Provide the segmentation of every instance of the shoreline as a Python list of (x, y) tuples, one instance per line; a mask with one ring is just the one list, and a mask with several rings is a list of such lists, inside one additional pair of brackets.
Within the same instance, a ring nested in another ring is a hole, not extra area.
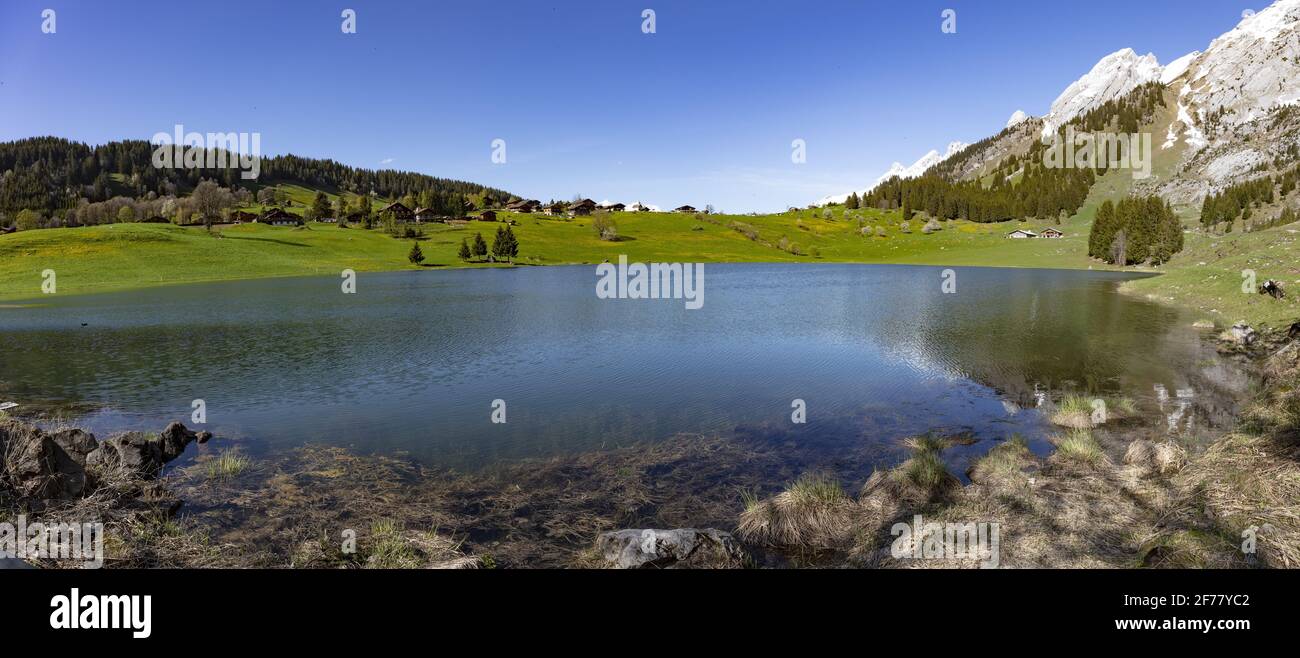
[[(1034, 271), (1089, 272), (1125, 275), (1130, 277), (1117, 283), (1161, 277), (1164, 273), (1159, 272), (1067, 267), (1053, 268), (1034, 265), (966, 265), (946, 263), (912, 262), (868, 262), (846, 261), (793, 262), (783, 261), (700, 261), (708, 265), (754, 265), (828, 267), (843, 266), (866, 267), (892, 267), (947, 268)], [(194, 285), (275, 280), (322, 279), (335, 280), (335, 275), (313, 273), (247, 277), (202, 279), (107, 288), (67, 294), (60, 297), (94, 297), (116, 293), (134, 292)], [(357, 270), (358, 274), (384, 274), (402, 272), (417, 273), (464, 272), (478, 270), (504, 270), (538, 268), (594, 267), (600, 263), (572, 262), (539, 264), (521, 263), (495, 263), (491, 264), (426, 266), (420, 268), (402, 267), (374, 270)], [(0, 294), (0, 309), (22, 309), (48, 306), (49, 297), (10, 297)]]
[[(1255, 453), (1265, 439), (1228, 431), (1198, 452), (1143, 440), (1141, 427), (1112, 436), (1103, 429), (1100, 457), (1083, 459), (1060, 448), (1043, 458), (1018, 448), (1015, 441), (998, 441), (968, 470), (969, 484), (954, 483), (951, 474), (932, 481), (915, 480), (917, 460), (946, 450), (944, 443), (913, 445), (910, 459), (878, 471), (879, 454), (866, 449), (835, 457), (837, 475), (830, 476), (816, 451), (792, 446), (775, 434), (683, 435), (612, 450), (516, 460), (468, 472), (434, 467), (409, 457), (358, 454), (343, 448), (308, 446), (272, 451), (231, 476), (212, 479), (212, 461), (238, 445), (216, 439), (212, 452), (164, 475), (157, 483), (184, 503), (173, 517), (121, 523), (107, 561), (109, 567), (449, 567), (557, 568), (611, 566), (596, 547), (605, 534), (640, 528), (701, 528), (736, 536), (744, 558), (710, 566), (780, 567), (974, 567), (974, 560), (911, 561), (891, 555), (890, 523), (918, 516), (960, 523), (977, 518), (1002, 524), (1002, 566), (1068, 567), (1213, 566), (1225, 567), (1278, 566), (1272, 553), (1260, 561), (1234, 552), (1230, 536), (1209, 517), (1186, 507), (1193, 477), (1204, 481), (1207, 463), (1224, 458), (1222, 446), (1247, 442)], [(811, 479), (827, 477), (835, 484), (795, 511), (779, 502)], [(1258, 345), (1249, 361), (1262, 373), (1278, 368)], [(355, 532), (359, 547), (355, 554), (337, 550), (344, 530)], [(773, 537), (767, 529), (774, 518), (795, 531), (793, 536)], [(1300, 359), (1284, 370), (1288, 381), (1300, 381)], [(1187, 518), (1171, 531), (1161, 525), (1168, 514)], [(1278, 349), (1300, 355), (1300, 342)], [(1255, 411), (1243, 408), (1238, 417), (1246, 421)]]

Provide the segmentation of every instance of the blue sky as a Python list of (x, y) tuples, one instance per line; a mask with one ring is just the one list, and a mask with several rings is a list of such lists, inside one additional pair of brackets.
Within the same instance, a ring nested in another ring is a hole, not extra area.
[[(371, 168), (388, 167), (480, 182), (542, 200), (576, 195), (672, 207), (686, 203), (733, 212), (777, 210), (868, 185), (896, 159), (907, 163), (953, 140), (972, 142), (997, 132), (1016, 108), (1041, 115), (1060, 92), (1104, 55), (1124, 47), (1155, 53), (1163, 65), (1234, 27), (1243, 9), (1267, 6), (1209, 0), (1064, 2), (939, 0), (780, 2), (708, 0), (621, 0), (385, 2), (367, 0), (171, 2), (4, 0), (0, 5), (0, 141), (52, 134), (92, 143), (149, 136), (182, 123), (187, 130), (260, 132), (263, 154), (296, 153)], [(957, 33), (943, 34), (941, 12), (948, 7), (957, 12)], [(357, 34), (340, 31), (344, 7), (357, 11)], [(56, 10), (57, 33), (41, 33), (41, 11)], [(793, 139), (807, 142), (807, 163), (790, 162)], [(506, 164), (491, 163), (491, 142), (506, 140)], [(656, 12), (656, 34), (642, 34), (642, 10)]]

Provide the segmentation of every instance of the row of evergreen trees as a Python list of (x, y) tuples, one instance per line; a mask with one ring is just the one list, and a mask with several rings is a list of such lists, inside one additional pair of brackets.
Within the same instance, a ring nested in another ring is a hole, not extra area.
[[(519, 243), (509, 224), (498, 228), (491, 247), (491, 253), (495, 261), (513, 261), (519, 254)], [(472, 243), (463, 238), (458, 251), (458, 256), (462, 261), (479, 260), (485, 258), (489, 252), (489, 248), (481, 233), (476, 233)]]
[(1171, 206), (1158, 196), (1124, 198), (1117, 203), (1107, 200), (1099, 208), (1089, 236), (1089, 256), (1111, 263), (1123, 265), (1149, 263), (1156, 265), (1168, 262), (1172, 256), (1183, 249), (1184, 239), (1182, 225)]
[(1267, 176), (1229, 186), (1217, 194), (1207, 195), (1203, 202), (1200, 218), (1201, 224), (1208, 229), (1214, 229), (1221, 224), (1227, 224), (1230, 230), (1231, 224), (1239, 218), (1250, 220), (1254, 210), (1265, 204), (1272, 204), (1279, 198), (1285, 198), (1295, 190), (1300, 182), (1300, 168), (1293, 168), (1288, 171), (1272, 176)]
[(242, 180), (237, 158), (229, 158), (224, 168), (154, 168), (153, 159), (154, 145), (142, 140), (117, 141), (94, 147), (57, 137), (40, 137), (0, 143), (0, 212), (15, 213), (22, 208), (48, 213), (75, 206), (83, 197), (94, 203), (119, 195), (141, 198), (152, 192), (159, 196), (177, 195), (193, 189), (203, 180), (213, 180), (226, 189), (249, 188), (290, 181), (319, 189), (388, 198), (413, 197), (425, 207), (452, 206), (456, 196), (461, 204), (448, 214), (461, 215), (465, 198), (476, 196), (504, 204), (513, 198), (508, 192), (476, 184), (403, 171), (358, 169), (330, 160), (287, 155), (261, 158), (259, 178), (255, 181)]
[(1026, 217), (1053, 218), (1062, 213), (1073, 214), (1081, 206), (1097, 176), (1092, 169), (1043, 167), (1041, 163), (1028, 160), (1023, 163), (1018, 180), (997, 178), (987, 187), (979, 181), (949, 181), (936, 176), (925, 176), (915, 179), (892, 178), (882, 183), (862, 198), (861, 206), (886, 209), (903, 208), (906, 221), (914, 211), (924, 210), (932, 217), (946, 219), (962, 219), (975, 222), (997, 222)]

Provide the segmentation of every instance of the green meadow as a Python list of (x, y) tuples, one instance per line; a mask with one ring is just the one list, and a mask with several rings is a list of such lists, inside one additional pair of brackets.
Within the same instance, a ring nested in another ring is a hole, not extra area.
[[(81, 228), (26, 231), (0, 237), (0, 300), (39, 297), (43, 270), (56, 271), (59, 293), (73, 294), (212, 280), (336, 274), (347, 267), (358, 271), (496, 266), (483, 263), (463, 263), (457, 256), (459, 244), (480, 232), (490, 244), (500, 223), (474, 221), (462, 226), (422, 223), (419, 242), (426, 259), (419, 267), (406, 260), (412, 240), (393, 237), (381, 230), (312, 223), (300, 228), (252, 224), (215, 226), (213, 230), (160, 224), (118, 224)], [(634, 261), (731, 262), (857, 262), (1088, 268), (1079, 227), (1063, 226), (1069, 237), (1058, 240), (1009, 240), (1004, 234), (1016, 227), (1042, 228), (1032, 223), (978, 224), (950, 221), (945, 229), (926, 236), (915, 219), (908, 234), (900, 230), (898, 212), (860, 211), (866, 226), (885, 228), (886, 236), (863, 236), (857, 220), (845, 219), (841, 208), (829, 219), (812, 210), (765, 216), (695, 215), (667, 213), (614, 213), (619, 239), (602, 241), (591, 227), (591, 217), (567, 218), (501, 213), (500, 218), (512, 220), (521, 247), (516, 265), (547, 265), (597, 263), (623, 255)]]

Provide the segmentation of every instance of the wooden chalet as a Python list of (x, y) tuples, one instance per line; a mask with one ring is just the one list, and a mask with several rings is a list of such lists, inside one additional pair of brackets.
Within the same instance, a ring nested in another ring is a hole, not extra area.
[(1064, 236), (1063, 232), (1054, 228), (1048, 228), (1039, 233), (1039, 237), (1046, 238), (1061, 238)]
[(1036, 238), (1037, 234), (1032, 231), (1021, 229), (1017, 229), (1007, 234), (1007, 238), (1016, 239), (1027, 239)]
[(615, 203), (602, 206), (600, 208), (609, 212), (621, 212), (626, 209), (626, 205), (622, 203)]
[(571, 216), (581, 216), (590, 215), (596, 209), (597, 204), (590, 199), (583, 199), (574, 203), (569, 206), (568, 211)]
[(544, 215), (553, 216), (563, 215), (565, 213), (566, 205), (560, 202), (556, 202), (549, 205), (544, 208)]
[(674, 212), (683, 213), (694, 213), (698, 211), (695, 208), (689, 205), (684, 205), (675, 209)]
[(257, 220), (261, 223), (278, 226), (300, 226), (304, 223), (299, 216), (287, 212), (282, 209), (277, 207), (266, 212)]
[(413, 211), (400, 202), (393, 202), (381, 209), (378, 214), (382, 217), (386, 213), (392, 213), (395, 220), (399, 223), (403, 223), (415, 220), (415, 215)]
[(492, 210), (483, 210), (476, 218), (478, 221), (493, 222), (497, 221), (497, 213)]
[(414, 220), (421, 223), (442, 221), (443, 217), (439, 216), (433, 209), (427, 208), (419, 208), (414, 211)]

